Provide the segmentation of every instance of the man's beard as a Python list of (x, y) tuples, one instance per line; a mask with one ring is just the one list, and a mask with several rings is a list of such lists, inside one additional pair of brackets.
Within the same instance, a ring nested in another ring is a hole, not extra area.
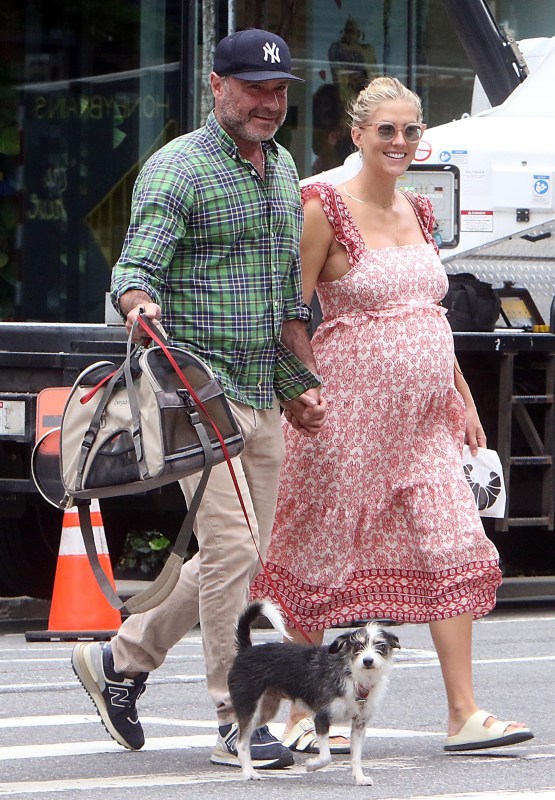
[(246, 119), (237, 117), (231, 103), (227, 102), (220, 106), (219, 113), (221, 124), (227, 131), (240, 138), (246, 141), (257, 142), (261, 142), (273, 137), (285, 120), (286, 112), (283, 112), (278, 119), (267, 120), (274, 126), (272, 131), (264, 132), (257, 130), (256, 123), (249, 125), (252, 114)]

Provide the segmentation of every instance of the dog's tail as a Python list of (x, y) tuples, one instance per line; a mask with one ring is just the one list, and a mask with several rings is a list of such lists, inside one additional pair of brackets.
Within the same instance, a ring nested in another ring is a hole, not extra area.
[(252, 644), (250, 633), (251, 627), (258, 616), (264, 616), (269, 620), (273, 628), (285, 638), (291, 638), (286, 630), (283, 618), (278, 607), (269, 600), (262, 600), (250, 603), (240, 616), (237, 623), (236, 630), (236, 643), (238, 651), (242, 650), (253, 645)]

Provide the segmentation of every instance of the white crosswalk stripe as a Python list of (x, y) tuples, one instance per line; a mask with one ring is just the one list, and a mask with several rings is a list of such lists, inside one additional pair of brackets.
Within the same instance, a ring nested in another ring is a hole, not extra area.
[[(247, 796), (240, 769), (210, 766), (208, 760), (217, 735), (206, 690), (200, 637), (187, 637), (173, 649), (164, 666), (149, 677), (150, 715), (140, 708), (140, 718), (147, 734), (145, 747), (138, 753), (130, 753), (109, 739), (68, 665), (71, 645), (60, 643), (29, 646), (21, 645), (21, 637), (0, 637), (0, 780), (0, 797), (26, 797), (30, 800), (54, 800), (79, 796), (101, 798), (108, 789), (114, 800), (131, 797), (135, 800), (172, 800), (187, 797), (199, 798)], [(375, 727), (368, 728), (363, 767), (374, 776), (375, 785), (366, 796), (387, 800), (491, 800), (555, 800), (555, 738), (538, 737), (531, 745), (500, 750), (449, 755), (442, 753), (445, 732), (438, 659), (424, 635), (415, 646), (406, 646), (399, 654), (392, 679), (392, 690), (402, 693), (392, 698), (397, 721), (413, 727), (388, 727), (388, 711), (381, 711)], [(265, 781), (247, 787), (253, 798), (268, 800), (282, 796), (288, 781), (292, 787), (291, 800), (312, 796), (330, 798), (360, 792), (351, 787), (349, 756), (335, 756), (331, 765), (317, 775), (307, 775), (304, 756), (297, 754), (295, 767), (265, 773)], [(492, 626), (503, 624), (493, 619), (479, 622), (501, 643), (496, 648), (480, 649), (474, 661), (475, 669), (486, 675), (486, 685), (493, 681), (515, 681), (522, 666), (537, 668), (537, 683), (545, 677), (547, 691), (555, 660), (546, 625), (555, 619), (554, 615), (530, 617), (543, 623), (545, 632), (536, 639), (546, 645), (535, 651), (522, 646), (518, 652), (503, 646), (505, 634)], [(515, 790), (513, 765), (528, 765), (531, 785)], [(436, 687), (431, 697), (437, 708), (426, 705), (424, 718), (419, 692), (426, 691), (427, 682)], [(460, 785), (438, 778), (445, 769), (463, 778), (460, 791), (440, 792)], [(270, 630), (256, 633), (257, 641), (276, 638)], [(417, 785), (418, 790), (408, 794), (401, 789), (403, 781)], [(272, 733), (282, 736), (283, 722), (272, 723)], [(407, 703), (420, 706), (420, 711), (409, 716)], [(518, 683), (511, 683), (514, 692), (522, 691)], [(523, 709), (524, 718), (528, 721), (528, 709)], [(422, 791), (429, 782), (430, 792)], [(475, 780), (463, 780), (472, 774)]]

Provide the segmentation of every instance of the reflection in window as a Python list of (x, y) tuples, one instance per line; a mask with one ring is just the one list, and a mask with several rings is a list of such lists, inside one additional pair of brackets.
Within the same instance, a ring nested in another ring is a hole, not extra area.
[(127, 0), (111, 4), (93, 0), (85, 2), (35, 0), (17, 5), (11, 12), (9, 29), (0, 32), (11, 51), (11, 59), (2, 62), (2, 116), (0, 120), (0, 170), (2, 178), (0, 201), (0, 318), (49, 321), (102, 321), (111, 267), (119, 253), (128, 221), (132, 186), (140, 164), (152, 152), (178, 133), (177, 124), (179, 108), (180, 4), (175, 0), (158, 0), (148, 3)]

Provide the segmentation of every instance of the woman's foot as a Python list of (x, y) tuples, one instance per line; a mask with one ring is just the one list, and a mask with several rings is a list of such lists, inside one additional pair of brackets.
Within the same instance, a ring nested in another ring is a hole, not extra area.
[[(449, 719), (448, 728), (448, 736), (450, 737), (459, 734), (463, 727), (472, 715), (472, 714), (463, 718), (460, 715)], [(504, 724), (509, 725), (508, 732), (528, 727), (525, 723), (511, 721)], [(488, 714), (487, 718), (484, 723), (484, 727), (488, 728), (498, 720), (493, 714)]]
[[(319, 754), (319, 749), (313, 720), (308, 716), (296, 721), (290, 718), (286, 724), (282, 742), (284, 745), (293, 751), (314, 754)], [(333, 754), (350, 754), (350, 741), (347, 737), (340, 735), (330, 735), (329, 740), (330, 752)]]
[(457, 733), (450, 733), (455, 726), (454, 722), (450, 722), (448, 739), (444, 749), (449, 751), (472, 750), (504, 746), (521, 743), (534, 738), (534, 735), (524, 723), (504, 721), (499, 720), (493, 715), (486, 711), (478, 710), (469, 717), (459, 729)]

